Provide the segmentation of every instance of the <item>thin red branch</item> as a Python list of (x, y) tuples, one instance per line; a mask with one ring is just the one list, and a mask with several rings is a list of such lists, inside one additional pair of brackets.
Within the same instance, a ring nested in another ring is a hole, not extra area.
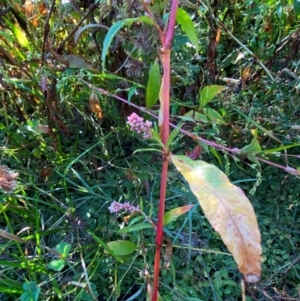
[[(223, 151), (230, 153), (234, 156), (238, 155), (237, 154), (236, 149), (235, 147), (231, 148), (225, 146), (209, 140), (197, 136), (189, 132), (182, 129), (180, 129), (180, 132), (194, 140), (198, 140), (218, 150)], [(152, 112), (148, 110), (147, 110), (143, 107), (138, 106), (131, 102), (117, 95), (113, 94), (112, 94), (106, 90), (99, 88), (96, 87), (83, 80), (80, 80), (87, 85), (92, 89), (96, 90), (101, 93), (104, 94), (108, 95), (122, 102), (126, 103), (131, 106), (134, 107), (140, 111), (145, 113), (151, 116), (156, 119), (158, 119), (158, 116)], [(264, 163), (277, 168), (283, 170), (287, 172), (287, 167), (273, 162), (265, 159), (258, 156), (256, 156), (256, 159)], [(173, 124), (174, 123), (169, 123), (170, 127), (174, 128), (178, 128), (177, 125)], [(298, 172), (297, 176), (300, 176), (300, 172)]]
[(167, 28), (166, 27), (165, 38), (165, 42), (162, 44), (165, 49), (171, 50), (172, 43), (175, 27), (176, 17), (179, 1), (180, 0), (173, 0), (172, 3), (171, 7), (170, 16)]
[(163, 226), (165, 206), (166, 188), (167, 184), (168, 162), (167, 158), (165, 158), (163, 164), (162, 168), (161, 181), (160, 196), (159, 205), (158, 220), (156, 238), (156, 246), (154, 266), (154, 277), (153, 282), (152, 301), (157, 301), (158, 295), (159, 277), (160, 267), (160, 263), (161, 251), (163, 240)]

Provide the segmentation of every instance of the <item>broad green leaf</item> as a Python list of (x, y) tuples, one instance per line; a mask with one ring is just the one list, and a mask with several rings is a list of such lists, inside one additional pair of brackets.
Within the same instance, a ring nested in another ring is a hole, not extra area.
[(21, 295), (20, 300), (23, 301), (36, 301), (39, 299), (39, 295), (41, 291), (41, 288), (37, 286), (35, 282), (29, 282), (23, 284), (24, 293)]
[(24, 47), (28, 49), (29, 47), (29, 42), (26, 36), (26, 33), (17, 26), (12, 23), (8, 20), (4, 18), (6, 22), (9, 26), (13, 33), (16, 39), (21, 46)]
[(116, 254), (114, 252), (108, 245), (109, 244), (104, 243), (98, 236), (96, 236), (92, 231), (88, 230), (87, 231), (95, 241), (99, 243), (104, 249), (107, 253), (111, 254), (116, 260), (122, 263), (123, 263), (123, 260)]
[(216, 110), (209, 108), (203, 108), (203, 111), (208, 118), (214, 122), (218, 124), (221, 124), (226, 125), (226, 123), (223, 118)]
[(146, 104), (147, 108), (149, 108), (153, 107), (158, 100), (159, 98), (159, 93), (160, 89), (161, 79), (160, 71), (158, 63), (156, 59), (155, 62), (151, 65), (149, 73), (149, 77), (147, 86), (146, 95)]
[(69, 243), (63, 242), (59, 244), (55, 247), (55, 250), (59, 253), (59, 255), (60, 253), (65, 260), (68, 256), (71, 248), (71, 245)]
[(60, 260), (55, 260), (51, 261), (48, 265), (48, 269), (49, 268), (55, 271), (60, 271), (64, 268), (66, 264), (66, 260), (62, 259), (58, 259)]
[(299, 14), (300, 16), (300, 0), (294, 0), (294, 9), (298, 17)]
[(184, 214), (190, 210), (194, 205), (184, 205), (186, 206), (179, 207), (171, 210), (164, 215), (164, 225), (166, 225), (178, 218), (180, 216)]
[(227, 89), (227, 87), (218, 85), (208, 85), (202, 89), (199, 95), (199, 109), (200, 109), (206, 105), (207, 103), (211, 102), (216, 95), (223, 91)]
[(191, 190), (197, 198), (202, 208), (205, 215), (212, 226), (220, 235), (223, 241), (233, 256), (238, 265), (239, 270), (244, 275), (246, 282), (255, 282), (259, 281), (261, 272), (261, 263), (260, 258), (262, 251), (261, 244), (261, 236), (254, 211), (251, 204), (241, 189), (231, 183), (226, 175), (214, 165), (205, 162), (200, 160), (194, 161), (186, 156), (179, 156), (171, 155), (171, 159), (173, 163), (188, 183)]
[(136, 245), (135, 243), (128, 241), (122, 240), (118, 240), (116, 241), (112, 241), (107, 243), (107, 244), (111, 250), (113, 250), (114, 253), (119, 256), (123, 256), (128, 255), (135, 251), (137, 246)]
[(107, 53), (113, 39), (118, 32), (123, 26), (132, 24), (134, 22), (138, 19), (136, 18), (129, 18), (131, 19), (127, 19), (121, 20), (117, 22), (113, 25), (111, 27), (107, 33), (104, 40), (102, 52), (102, 58), (101, 56), (102, 62), (102, 70), (104, 73), (105, 67), (105, 61)]
[(154, 227), (151, 224), (147, 223), (141, 223), (143, 224), (138, 224), (126, 227), (123, 227), (125, 228), (119, 230), (118, 233), (121, 234), (133, 232), (135, 232), (145, 229), (150, 229)]
[(150, 18), (146, 16), (141, 16), (143, 17), (135, 18), (130, 18), (118, 21), (113, 25), (111, 27), (108, 31), (105, 37), (103, 45), (101, 60), (102, 58), (102, 70), (104, 73), (105, 67), (105, 61), (107, 53), (113, 39), (121, 28), (126, 25), (129, 25), (137, 21), (141, 21), (152, 25), (154, 21)]
[(261, 152), (261, 147), (257, 139), (257, 129), (251, 131), (254, 137), (253, 138), (250, 144), (242, 148), (241, 151), (245, 153), (249, 153), (249, 154)]
[(193, 21), (192, 21), (190, 16), (184, 9), (180, 8), (178, 8), (176, 18), (177, 22), (181, 25), (182, 29), (187, 35), (189, 39), (193, 45), (196, 49), (196, 52), (198, 55), (199, 45), (197, 34), (194, 25)]

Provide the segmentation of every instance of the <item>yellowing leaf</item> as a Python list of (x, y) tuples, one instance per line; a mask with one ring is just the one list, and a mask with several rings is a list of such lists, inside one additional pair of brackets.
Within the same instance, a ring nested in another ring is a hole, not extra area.
[(164, 225), (166, 225), (168, 224), (179, 217), (180, 216), (189, 211), (194, 205), (186, 205), (184, 206), (175, 208), (168, 212), (164, 215)]
[(214, 165), (201, 161), (194, 161), (185, 156), (179, 156), (171, 155), (171, 160), (182, 175), (189, 184), (191, 190), (197, 198), (202, 208), (204, 213), (212, 226), (220, 235), (223, 241), (233, 256), (238, 265), (239, 270), (244, 275), (246, 282), (256, 282), (260, 280), (261, 268), (260, 257), (262, 250), (260, 243), (261, 237), (254, 211), (251, 204), (241, 189), (230, 182), (227, 176)]

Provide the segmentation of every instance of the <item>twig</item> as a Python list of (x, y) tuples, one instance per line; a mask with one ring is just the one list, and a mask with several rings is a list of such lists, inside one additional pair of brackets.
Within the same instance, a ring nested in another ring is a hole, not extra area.
[[(101, 93), (107, 95), (108, 95), (137, 109), (140, 111), (145, 113), (151, 116), (156, 119), (158, 119), (158, 116), (149, 110), (143, 107), (141, 107), (117, 95), (111, 93), (101, 88), (98, 88), (85, 81), (81, 79), (79, 80), (84, 83), (90, 87), (92, 89), (96, 90)], [(231, 155), (236, 156), (237, 152), (237, 148), (230, 148), (212, 141), (197, 136), (185, 130), (181, 129), (180, 128), (180, 132), (185, 135), (188, 136), (194, 140), (198, 140), (214, 148), (219, 150), (224, 151), (231, 153)], [(260, 157), (256, 156), (255, 158), (260, 161), (267, 164), (272, 166), (283, 170), (288, 173), (300, 176), (300, 172), (296, 170), (293, 170), (297, 172), (291, 173), (288, 167), (280, 165), (271, 161), (264, 159)], [(178, 129), (177, 125), (170, 123), (171, 128)]]

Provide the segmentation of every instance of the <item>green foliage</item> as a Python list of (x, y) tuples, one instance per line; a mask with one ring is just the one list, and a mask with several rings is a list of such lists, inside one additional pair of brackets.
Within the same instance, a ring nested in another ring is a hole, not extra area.
[(21, 295), (20, 300), (23, 301), (36, 301), (39, 299), (39, 295), (41, 290), (39, 286), (38, 288), (35, 282), (31, 282), (29, 283), (24, 283), (23, 285), (24, 293)]
[(196, 31), (194, 25), (194, 24), (189, 15), (184, 9), (180, 8), (178, 8), (176, 18), (177, 22), (181, 25), (183, 31), (186, 33), (196, 50), (196, 54), (198, 54), (199, 48), (199, 43)]
[(159, 65), (157, 61), (156, 61), (150, 66), (149, 76), (146, 93), (146, 104), (148, 108), (150, 108), (155, 105), (159, 98), (159, 94), (161, 82), (161, 78), (160, 74)]
[[(87, 17), (83, 17), (89, 10), (83, 2), (76, 1), (80, 13), (72, 6), (55, 2), (55, 10), (50, 13), (50, 8), (37, 10), (42, 1), (34, 1), (32, 17), (23, 9), (21, 1), (4, 1), (0, 6), (0, 95), (1, 181), (0, 202), (1, 242), (0, 261), (1, 267), (0, 300), (93, 300), (97, 297), (107, 300), (145, 300), (147, 284), (152, 285), (155, 231), (150, 221), (156, 222), (160, 190), (161, 152), (160, 146), (131, 133), (125, 119), (133, 112), (129, 107), (116, 101), (111, 95), (115, 94), (144, 109), (140, 114), (153, 121), (147, 112), (158, 113), (159, 67), (158, 60), (159, 36), (139, 1), (99, 1)], [(263, 241), (263, 276), (260, 285), (249, 287), (247, 298), (264, 300), (286, 298), (299, 298), (299, 201), (300, 189), (298, 178), (258, 161), (257, 156), (285, 167), (299, 168), (299, 99), (298, 58), (299, 22), (298, 1), (236, 1), (229, 7), (225, 0), (212, 7), (206, 2), (199, 6), (191, 2), (184, 4), (178, 12), (171, 64), (171, 121), (185, 130), (221, 145), (240, 150), (235, 157), (199, 141), (202, 148), (201, 159), (216, 165), (248, 194), (254, 187), (257, 191), (249, 197), (255, 209)], [(241, 294), (236, 265), (219, 238), (196, 206), (180, 216), (177, 209), (197, 201), (175, 169), (170, 167), (166, 207), (167, 219), (164, 230), (173, 247), (170, 265), (163, 269), (159, 292), (163, 300), (238, 300)], [(196, 142), (175, 130), (169, 142), (172, 152), (176, 154), (190, 154)], [(139, 205), (143, 214), (124, 212), (111, 214), (108, 209), (113, 200)], [(152, 7), (156, 22), (163, 28), (168, 10), (167, 1), (156, 1)], [(91, 110), (89, 101), (92, 90), (84, 81), (102, 91), (95, 90), (102, 115)], [(213, 49), (214, 33), (217, 27), (221, 29), (220, 38)], [(250, 65), (250, 77), (242, 84), (243, 71)], [(52, 44), (54, 55), (44, 43), (45, 32)], [(138, 149), (154, 149), (159, 152), (133, 152)], [(70, 65), (64, 65), (62, 58), (66, 58)]]

